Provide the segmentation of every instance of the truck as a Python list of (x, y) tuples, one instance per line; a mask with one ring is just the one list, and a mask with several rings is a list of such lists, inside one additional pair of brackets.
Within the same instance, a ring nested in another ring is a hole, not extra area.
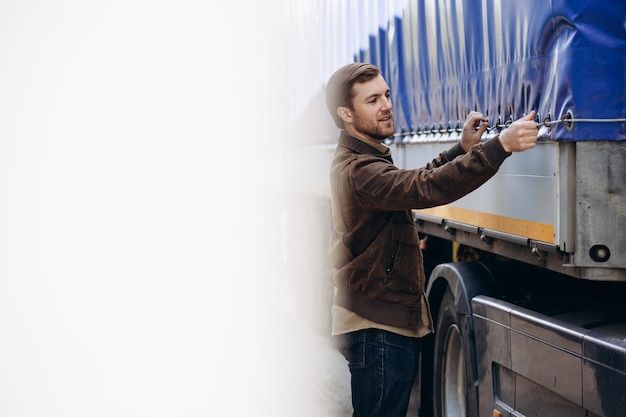
[[(353, 60), (378, 65), (391, 89), (397, 132), (386, 141), (399, 168), (418, 168), (459, 140), (464, 119), (472, 111), (482, 112), (489, 121), (485, 141), (507, 128), (511, 122), (535, 110), (539, 141), (534, 149), (510, 156), (494, 177), (477, 190), (449, 205), (413, 211), (421, 237), (427, 273), (427, 296), (437, 331), (425, 339), (413, 403), (423, 416), (447, 417), (456, 416), (610, 417), (626, 415), (626, 4), (623, 0), (401, 0), (315, 1), (307, 18), (315, 20), (318, 79), (309, 78), (311, 104), (333, 70)], [(314, 130), (321, 133), (315, 158), (330, 160), (336, 131), (318, 127)]]

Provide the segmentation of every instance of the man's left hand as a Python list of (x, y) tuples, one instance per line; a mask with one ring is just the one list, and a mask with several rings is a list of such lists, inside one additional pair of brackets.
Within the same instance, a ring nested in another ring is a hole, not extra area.
[(481, 112), (472, 111), (468, 116), (464, 124), (461, 139), (461, 145), (466, 152), (469, 151), (471, 147), (479, 143), (483, 135), (489, 126), (488, 121)]

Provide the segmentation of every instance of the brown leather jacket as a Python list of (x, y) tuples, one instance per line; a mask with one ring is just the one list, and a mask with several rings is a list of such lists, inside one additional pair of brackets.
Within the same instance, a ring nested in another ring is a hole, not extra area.
[(411, 210), (447, 204), (473, 191), (494, 175), (502, 163), (510, 154), (503, 149), (499, 140), (491, 140), (477, 145), (465, 154), (459, 143), (442, 153), (424, 168), (405, 170), (395, 167), (391, 157), (342, 131), (331, 167), (332, 212), (334, 228), (331, 238), (331, 278), (337, 290), (334, 302), (372, 321), (404, 328), (416, 328), (420, 312), (420, 300), (424, 292), (425, 277), (417, 230)]

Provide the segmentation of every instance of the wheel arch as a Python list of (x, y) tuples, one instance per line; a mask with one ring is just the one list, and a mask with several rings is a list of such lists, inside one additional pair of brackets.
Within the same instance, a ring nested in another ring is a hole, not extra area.
[(483, 295), (491, 293), (494, 287), (494, 279), (490, 271), (482, 262), (476, 261), (469, 262), (447, 263), (436, 266), (430, 276), (426, 290), (426, 296), (430, 304), (432, 316), (436, 317), (439, 311), (440, 303), (446, 288), (449, 287), (454, 296), (457, 312), (466, 315), (471, 315), (471, 299), (477, 295)]

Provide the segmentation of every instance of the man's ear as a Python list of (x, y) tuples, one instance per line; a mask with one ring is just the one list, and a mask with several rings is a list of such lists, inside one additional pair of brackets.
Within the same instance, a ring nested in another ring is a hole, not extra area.
[(345, 122), (351, 123), (352, 121), (352, 115), (350, 110), (346, 107), (338, 107), (337, 109), (337, 113), (340, 118)]

